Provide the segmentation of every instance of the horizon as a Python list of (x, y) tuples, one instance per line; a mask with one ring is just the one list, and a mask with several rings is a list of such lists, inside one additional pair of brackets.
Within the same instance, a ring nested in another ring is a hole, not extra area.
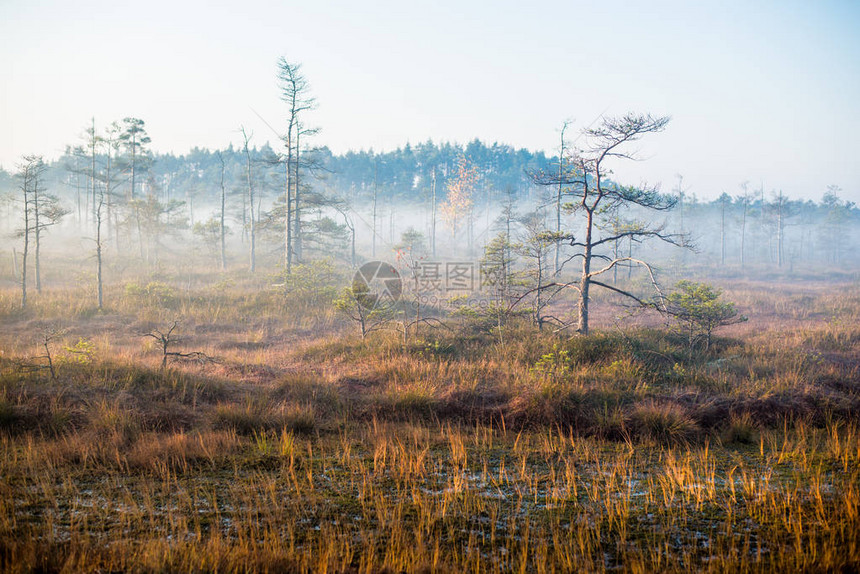
[(129, 115), (145, 120), (155, 153), (187, 154), (192, 148), (221, 149), (237, 144), (240, 124), (254, 132), (254, 146), (273, 141), (287, 111), (279, 96), (275, 74), (278, 56), (300, 64), (319, 105), (309, 120), (323, 131), (313, 141), (337, 154), (371, 149), (378, 153), (428, 141), (464, 144), (477, 139), (556, 156), (560, 126), (572, 118), (571, 138), (602, 115), (620, 115), (631, 111), (673, 116), (665, 132), (641, 140), (642, 162), (615, 165), (619, 181), (661, 183), (664, 192), (673, 188), (680, 173), (689, 191), (704, 199), (737, 194), (742, 180), (795, 197), (820, 199), (829, 184), (841, 187), (841, 197), (860, 203), (860, 168), (854, 160), (860, 145), (860, 115), (854, 103), (860, 96), (860, 41), (852, 31), (860, 21), (860, 7), (844, 2), (745, 5), (737, 1), (721, 7), (691, 7), (682, 2), (665, 2), (647, 9), (623, 1), (600, 7), (544, 2), (537, 8), (479, 2), (414, 7), (386, 1), (369, 8), (335, 2), (322, 6), (279, 6), (261, 0), (241, 11), (194, 2), (176, 6), (160, 2), (142, 11), (97, 0), (73, 7), (50, 0), (35, 5), (13, 0), (0, 7), (0, 55), (6, 80), (0, 90), (0, 166), (11, 172), (21, 155), (35, 153), (54, 159), (69, 145), (76, 145), (93, 115), (99, 128)]

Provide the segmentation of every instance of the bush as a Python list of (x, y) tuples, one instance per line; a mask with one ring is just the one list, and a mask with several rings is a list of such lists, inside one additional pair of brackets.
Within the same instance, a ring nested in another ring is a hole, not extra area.
[(694, 345), (698, 342), (704, 340), (706, 353), (710, 348), (712, 333), (716, 328), (748, 320), (743, 316), (739, 316), (733, 303), (719, 300), (723, 292), (707, 284), (683, 280), (677, 283), (675, 291), (669, 294), (666, 301), (669, 314), (673, 316), (679, 325), (682, 333), (688, 338), (689, 351), (691, 355)]

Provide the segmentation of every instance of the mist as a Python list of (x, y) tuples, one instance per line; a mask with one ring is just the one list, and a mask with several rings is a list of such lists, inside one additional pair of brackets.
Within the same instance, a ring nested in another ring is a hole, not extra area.
[(227, 146), (161, 154), (144, 118), (129, 116), (104, 124), (85, 119), (58, 159), (23, 154), (14, 170), (0, 174), (0, 571), (448, 572), (689, 571), (850, 571), (860, 562), (860, 211), (828, 173), (809, 173), (821, 186), (790, 195), (753, 174), (726, 188), (692, 186), (681, 161), (671, 181), (633, 180), (629, 166), (649, 163), (651, 145), (673, 131), (672, 117), (640, 111), (601, 115), (585, 126), (561, 119), (550, 152), (477, 139), (462, 143), (426, 140), (379, 152), (370, 147), (337, 153), (326, 147), (313, 113), (319, 105), (300, 64), (279, 58), (275, 78), (286, 124), (271, 144), (243, 124), (224, 136)]

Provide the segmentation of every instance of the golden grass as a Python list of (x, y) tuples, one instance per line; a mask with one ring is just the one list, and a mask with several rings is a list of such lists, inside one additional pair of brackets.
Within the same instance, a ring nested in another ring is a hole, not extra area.
[(860, 435), (855, 427), (796, 428), (765, 431), (757, 448), (736, 450), (706, 444), (691, 448), (609, 443), (557, 431), (508, 433), (488, 427), (428, 426), (375, 421), (323, 436), (305, 438), (284, 431), (242, 439), (231, 433), (140, 435), (122, 450), (110, 445), (102, 459), (85, 439), (2, 441), (4, 489), (0, 518), (5, 569), (25, 571), (43, 566), (59, 570), (271, 570), (284, 567), (315, 571), (414, 571), (423, 568), (441, 571), (601, 571), (621, 565), (628, 570), (820, 570), (851, 564), (860, 549)]
[[(380, 332), (364, 342), (351, 334), (319, 293), (286, 292), (268, 279), (235, 274), (127, 276), (108, 287), (109, 309), (100, 315), (80, 301), (84, 288), (50, 287), (25, 314), (15, 310), (13, 289), (0, 292), (0, 569), (13, 572), (284, 572), (363, 572), (776, 571), (824, 571), (856, 568), (860, 559), (860, 301), (856, 286), (814, 286), (785, 294), (753, 284), (734, 284), (726, 291), (753, 320), (729, 329), (709, 354), (688, 358), (683, 342), (659, 328), (616, 328), (610, 319), (588, 339), (538, 332), (514, 321), (502, 341), (465, 327), (454, 332), (426, 329), (404, 345), (398, 333)], [(180, 318), (178, 351), (203, 351), (217, 363), (173, 361), (160, 370), (160, 353), (140, 334)], [(39, 334), (54, 326), (65, 331), (52, 343), (57, 379), (41, 368)]]

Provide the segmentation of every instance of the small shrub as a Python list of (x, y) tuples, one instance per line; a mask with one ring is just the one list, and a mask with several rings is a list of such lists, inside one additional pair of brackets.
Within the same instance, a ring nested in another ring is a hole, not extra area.
[(567, 350), (560, 348), (558, 344), (554, 344), (551, 352), (544, 354), (535, 364), (532, 371), (547, 379), (554, 381), (560, 381), (567, 375), (570, 370), (571, 365), (570, 354)]
[(82, 365), (87, 365), (92, 363), (95, 353), (95, 346), (89, 339), (79, 338), (76, 344), (63, 347), (68, 354), (60, 358), (61, 360), (70, 363), (74, 363)]

